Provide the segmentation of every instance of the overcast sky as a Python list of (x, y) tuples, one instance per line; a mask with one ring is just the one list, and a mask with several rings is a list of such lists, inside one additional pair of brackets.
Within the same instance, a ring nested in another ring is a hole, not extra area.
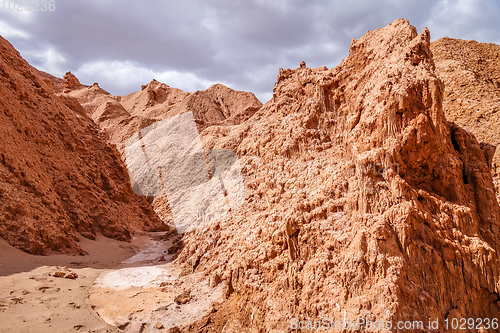
[(421, 0), (415, 1), (393, 0), (377, 1), (365, 0), (152, 0), (55, 0), (54, 12), (12, 11), (7, 8), (0, 8), (0, 34), (11, 42), (28, 62), (39, 69), (60, 77), (70, 70), (85, 84), (96, 83), (113, 94), (122, 95), (136, 91), (153, 78), (186, 91), (202, 90), (215, 83), (222, 83), (234, 89), (254, 92), (261, 101), (265, 102), (270, 98), (279, 68), (296, 68), (303, 59), (309, 67), (325, 66), (334, 68), (347, 54), (352, 38), (360, 38), (366, 31), (382, 27), (403, 16), (420, 31), (425, 25), (430, 29), (433, 40), (446, 36), (500, 44), (500, 0)]

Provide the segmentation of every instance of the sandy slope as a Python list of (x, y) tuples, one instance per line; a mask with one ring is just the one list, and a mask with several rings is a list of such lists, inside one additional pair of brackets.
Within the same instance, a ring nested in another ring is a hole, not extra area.
[(489, 148), (489, 154), (491, 171), (496, 188), (497, 199), (500, 203), (500, 71), (500, 46), (492, 43), (480, 43), (476, 41), (455, 39), (446, 37), (430, 43), (436, 65), (436, 72), (445, 85), (445, 90), (443, 98), (443, 109), (448, 119), (463, 127), (474, 134), (479, 142), (484, 142), (497, 147), (497, 149)]

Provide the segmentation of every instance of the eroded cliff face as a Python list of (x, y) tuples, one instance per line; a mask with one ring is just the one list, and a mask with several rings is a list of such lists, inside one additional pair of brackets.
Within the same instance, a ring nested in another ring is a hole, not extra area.
[[(443, 108), (448, 119), (471, 132), (483, 145), (488, 144), (496, 147), (500, 146), (500, 46), (495, 44), (480, 43), (475, 41), (467, 41), (449, 38), (443, 38), (431, 43), (431, 47), (436, 64), (436, 72), (441, 80), (445, 83), (445, 90), (443, 98)], [(488, 147), (488, 157), (494, 182), (496, 186), (497, 199), (500, 203), (500, 148)]]
[[(427, 325), (429, 319), (462, 318), (494, 318), (499, 316), (499, 207), (495, 196), (488, 158), (492, 147), (479, 144), (473, 135), (456, 125), (447, 121), (443, 113), (444, 83), (435, 75), (435, 66), (430, 47), (430, 34), (426, 28), (420, 34), (406, 21), (401, 19), (352, 41), (349, 56), (335, 69), (302, 67), (294, 70), (280, 70), (272, 99), (247, 121), (237, 126), (210, 126), (202, 132), (205, 148), (232, 149), (238, 153), (246, 181), (246, 203), (230, 217), (211, 227), (197, 230), (184, 236), (184, 247), (178, 258), (187, 271), (205, 271), (214, 282), (227, 281), (229, 298), (202, 329), (195, 325), (191, 326), (192, 331), (224, 328), (229, 332), (251, 327), (267, 331), (288, 329), (291, 318), (308, 319), (330, 318), (336, 320), (363, 317), (371, 320), (422, 321)], [(439, 332), (447, 331), (440, 325)]]
[(0, 38), (0, 216), (0, 236), (8, 240), (10, 244), (32, 254), (46, 254), (52, 252), (82, 252), (78, 244), (79, 235), (93, 239), (98, 234), (121, 240), (129, 240), (131, 231), (146, 230), (165, 230), (166, 226), (160, 221), (144, 198), (133, 194), (126, 169), (117, 152), (103, 140), (97, 127), (85, 113), (79, 102), (68, 96), (58, 97), (53, 94), (50, 76), (41, 77), (38, 71), (29, 65), (5, 39)]

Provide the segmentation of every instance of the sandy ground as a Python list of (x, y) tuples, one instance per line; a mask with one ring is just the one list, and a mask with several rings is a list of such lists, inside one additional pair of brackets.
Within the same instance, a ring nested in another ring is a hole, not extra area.
[[(226, 287), (224, 283), (210, 287), (206, 276), (195, 274), (180, 277), (180, 270), (173, 257), (166, 252), (172, 244), (155, 235), (135, 236), (131, 243), (118, 242), (101, 236), (94, 241), (82, 239), (81, 247), (90, 254), (83, 256), (61, 255), (45, 256), (33, 256), (13, 248), (5, 240), (0, 240), (0, 333), (43, 332), (164, 332), (175, 326), (179, 327), (197, 321), (212, 310), (214, 303), (222, 302)], [(53, 276), (55, 272), (69, 272), (77, 273), (78, 277), (73, 279)]]
[[(86, 300), (87, 295), (95, 280), (104, 268), (112, 267), (136, 253), (140, 247), (136, 244), (131, 244), (115, 241), (101, 236), (95, 241), (81, 239), (82, 248), (90, 254), (86, 256), (58, 255), (48, 256), (33, 256), (11, 247), (5, 240), (0, 240), (0, 332), (119, 332), (117, 328), (107, 324), (96, 315)], [(79, 276), (75, 279), (58, 278), (50, 275), (57, 271), (57, 266), (63, 266), (70, 269)], [(145, 240), (135, 241), (139, 244)]]
[(89, 291), (88, 302), (96, 313), (106, 322), (121, 329), (125, 332), (140, 332), (144, 333), (165, 331), (174, 327), (181, 327), (200, 320), (214, 308), (214, 304), (223, 302), (227, 286), (224, 282), (210, 287), (207, 277), (202, 274), (193, 274), (181, 275), (181, 270), (172, 256), (166, 251), (172, 244), (170, 240), (163, 241), (162, 233), (154, 233), (148, 241), (142, 245), (138, 253), (124, 261), (113, 269), (103, 270)]

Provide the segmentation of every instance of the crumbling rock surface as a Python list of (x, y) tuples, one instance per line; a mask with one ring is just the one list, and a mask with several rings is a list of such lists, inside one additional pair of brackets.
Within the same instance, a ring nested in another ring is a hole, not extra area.
[(280, 69), (272, 99), (244, 123), (230, 127), (210, 126), (202, 132), (205, 148), (233, 149), (238, 153), (246, 181), (246, 203), (229, 217), (212, 226), (190, 232), (183, 237), (184, 247), (178, 258), (187, 272), (200, 271), (226, 281), (229, 287), (227, 301), (202, 324), (191, 325), (184, 331), (236, 330), (286, 331), (292, 317), (301, 320), (328, 318), (339, 321), (361, 317), (374, 321), (422, 321), (427, 329), (428, 318), (440, 320), (439, 332), (445, 332), (444, 318), (496, 318), (500, 317), (499, 242), (500, 210), (495, 195), (491, 173), (491, 146), (479, 143), (473, 135), (446, 119), (443, 110), (444, 84), (436, 75), (430, 44), (430, 33), (425, 27), (420, 34), (406, 21), (401, 19), (351, 42), (349, 55), (336, 69), (316, 68)]
[[(77, 100), (68, 96), (55, 96), (46, 78), (42, 78), (37, 70), (30, 66), (6, 40), (0, 39), (0, 235), (12, 245), (32, 254), (46, 254), (52, 251), (65, 252), (83, 252), (78, 245), (79, 235), (92, 239), (99, 233), (120, 240), (128, 240), (133, 230), (165, 230), (164, 225), (144, 199), (133, 193), (126, 169), (117, 152), (102, 139), (98, 128), (87, 115)], [(65, 88), (77, 86), (71, 76), (67, 74)]]
[(48, 87), (49, 89), (55, 93), (60, 93), (64, 90), (62, 85), (63, 79), (54, 76), (48, 73), (38, 70), (35, 71), (41, 76)]
[(447, 118), (468, 130), (481, 142), (492, 145), (488, 150), (488, 157), (491, 161), (491, 170), (496, 187), (497, 198), (500, 203), (500, 148), (494, 149), (500, 145), (500, 45), (448, 38), (442, 38), (431, 43), (431, 47), (436, 65), (436, 73), (445, 84), (445, 90), (443, 98), (443, 108)]
[(163, 119), (182, 113), (192, 111), (198, 127), (200, 131), (209, 126), (218, 125), (236, 125), (246, 120), (254, 114), (262, 105), (253, 93), (240, 91), (236, 91), (221, 84), (215, 84), (203, 91), (197, 91), (193, 93), (188, 93), (176, 88), (172, 88), (163, 83), (154, 80), (146, 85), (142, 85), (142, 90), (122, 97), (121, 101), (126, 110), (130, 112), (132, 115)]
[[(457, 107), (450, 91), (443, 82), (461, 82), (462, 78), (446, 77), (442, 59), (460, 59), (440, 49), (437, 42), (433, 47), (438, 63), (434, 62), (429, 32), (425, 27), (420, 34), (406, 21), (401, 19), (352, 41), (348, 57), (336, 68), (307, 68), (304, 62), (296, 69), (280, 69), (272, 99), (262, 107), (252, 94), (233, 91), (222, 84), (191, 94), (153, 80), (136, 93), (114, 97), (96, 85), (74, 89), (58, 96), (57, 103), (79, 121), (89, 123), (87, 116), (97, 123), (105, 138), (122, 152), (126, 140), (139, 130), (155, 122), (188, 111), (193, 112), (205, 149), (230, 149), (238, 153), (246, 187), (245, 204), (226, 218), (211, 226), (184, 234), (178, 260), (186, 273), (206, 273), (212, 288), (225, 282), (227, 299), (200, 322), (177, 330), (185, 332), (226, 331), (252, 331), (281, 332), (289, 329), (291, 317), (300, 320), (328, 318), (337, 321), (361, 318), (373, 321), (392, 321), (394, 328), (379, 330), (396, 332), (397, 321), (422, 322), (427, 330), (428, 319), (440, 321), (438, 332), (446, 332), (445, 318), (500, 318), (499, 235), (500, 213), (492, 176), (496, 167), (494, 130), (485, 130), (480, 140), (459, 125), (470, 120), (462, 104)], [(493, 115), (496, 100), (484, 91), (485, 84), (465, 83), (472, 99), (481, 96)], [(168, 203), (165, 198), (155, 198), (152, 203), (163, 219), (168, 217)], [(474, 77), (482, 83), (483, 74), (478, 70)], [(459, 124), (447, 121), (444, 112)], [(24, 95), (20, 93), (18, 103), (24, 103)], [(92, 146), (95, 155), (103, 151)], [(492, 90), (493, 81), (485, 85)], [(483, 130), (478, 126), (468, 130)]]

